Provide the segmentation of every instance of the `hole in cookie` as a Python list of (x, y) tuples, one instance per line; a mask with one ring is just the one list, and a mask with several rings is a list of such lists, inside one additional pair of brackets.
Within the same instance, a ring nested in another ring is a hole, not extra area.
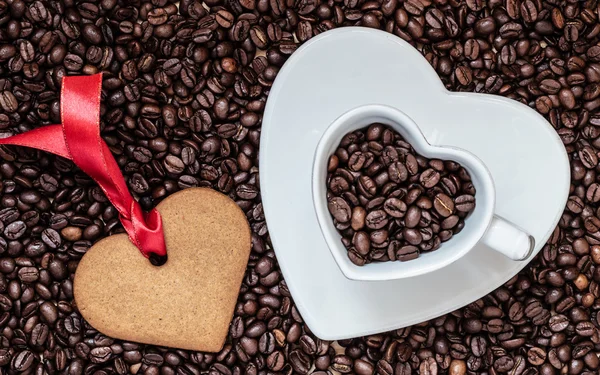
[(346, 134), (328, 160), (326, 187), (329, 212), (346, 248), (349, 259), (358, 266), (375, 262), (416, 260), (421, 253), (435, 251), (463, 229), (467, 217), (475, 207), (475, 188), (466, 169), (454, 161), (429, 158), (418, 154), (404, 138), (390, 127), (380, 123), (374, 123), (366, 127)]

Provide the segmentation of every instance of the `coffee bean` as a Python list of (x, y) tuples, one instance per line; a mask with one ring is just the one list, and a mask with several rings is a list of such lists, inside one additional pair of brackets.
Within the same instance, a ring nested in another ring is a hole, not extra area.
[(180, 60), (176, 58), (172, 58), (164, 62), (162, 68), (167, 75), (172, 76), (177, 74), (181, 71), (182, 67)]
[(542, 349), (538, 347), (533, 347), (527, 351), (527, 361), (533, 365), (538, 366), (542, 365), (545, 361), (547, 355), (545, 351)]
[(52, 303), (48, 301), (47, 301), (43, 303), (42, 303), (39, 308), (43, 320), (48, 323), (54, 323), (58, 318), (58, 312), (56, 306)]
[(31, 351), (27, 350), (23, 350), (15, 354), (11, 362), (11, 369), (20, 372), (24, 372), (31, 368), (35, 363), (35, 356)]
[(471, 350), (474, 356), (481, 357), (485, 354), (487, 347), (487, 343), (483, 337), (481, 336), (474, 336), (471, 342)]
[(359, 151), (358, 151), (353, 153), (350, 157), (348, 161), (348, 165), (350, 169), (351, 170), (355, 172), (356, 172), (363, 168), (367, 160), (366, 156), (363, 152)]
[(100, 346), (95, 348), (90, 351), (90, 361), (93, 363), (98, 363), (96, 364), (104, 363), (110, 360), (111, 354), (112, 356), (112, 351), (110, 347), (103, 346), (105, 347)]
[(184, 170), (185, 169), (185, 165), (182, 160), (178, 157), (174, 155), (169, 155), (165, 158), (164, 165), (165, 169), (168, 173), (177, 174), (181, 174)]
[(430, 168), (422, 172), (420, 176), (420, 182), (424, 187), (429, 189), (430, 188), (434, 187), (439, 182), (440, 178), (440, 173)]
[(154, 26), (164, 24), (168, 19), (168, 14), (164, 8), (156, 8), (149, 11), (147, 16), (149, 24), (154, 25)]
[(46, 341), (48, 337), (49, 330), (47, 325), (43, 324), (37, 324), (33, 329), (31, 333), (30, 343), (34, 346), (39, 346), (37, 347), (43, 346)]
[(11, 359), (11, 351), (10, 353), (9, 349), (0, 349), (0, 366), (5, 366), (9, 364)]
[(437, 375), (438, 371), (438, 366), (434, 358), (433, 357), (429, 357), (424, 360), (420, 363), (419, 370), (420, 374), (427, 375)]
[(594, 203), (596, 203), (600, 201), (600, 184), (596, 183), (592, 183), (592, 184), (588, 186), (586, 193), (586, 198), (589, 202)]
[(384, 203), (383, 207), (386, 213), (391, 216), (395, 218), (400, 218), (404, 216), (407, 210), (407, 205), (402, 200), (395, 198), (388, 198)]
[(455, 69), (454, 73), (457, 81), (463, 86), (467, 86), (471, 84), (472, 80), (472, 72), (470, 68), (466, 66), (459, 66)]
[(422, 210), (416, 206), (410, 206), (407, 211), (405, 218), (405, 226), (408, 228), (414, 228), (418, 225), (421, 220), (422, 214)]
[(394, 371), (394, 370), (391, 364), (387, 361), (382, 359), (377, 362), (376, 368), (376, 372), (381, 375), (393, 375)]
[(401, 261), (406, 261), (410, 260), (415, 259), (419, 256), (419, 252), (417, 247), (409, 245), (399, 248), (396, 252), (396, 258)]
[(8, 91), (3, 91), (1, 92), (0, 93), (0, 107), (5, 111), (9, 113), (15, 113), (18, 107), (18, 103), (17, 100), (12, 92)]
[(590, 169), (595, 167), (596, 166), (598, 162), (598, 158), (596, 154), (593, 149), (589, 146), (584, 146), (578, 153), (581, 160), (585, 167)]
[(359, 176), (357, 188), (361, 194), (368, 197), (373, 196), (376, 194), (377, 190), (377, 184), (368, 176), (361, 176), (360, 178)]
[(289, 355), (289, 359), (291, 366), (297, 373), (302, 374), (307, 374), (311, 366), (311, 362), (309, 357), (300, 350), (293, 350)]
[(355, 233), (352, 242), (356, 250), (360, 255), (364, 256), (368, 254), (370, 250), (370, 242), (369, 235), (365, 232), (361, 231)]
[(391, 163), (388, 168), (388, 174), (391, 181), (397, 183), (405, 182), (408, 177), (408, 171), (404, 164), (398, 161)]
[(330, 212), (336, 220), (343, 223), (348, 222), (351, 218), (352, 214), (351, 213), (351, 209), (347, 202), (343, 198), (339, 197), (335, 197), (329, 201), (328, 206)]
[(7, 44), (3, 44), (1, 45), (0, 46), (0, 60), (4, 62), (5, 62), (16, 54), (16, 49), (14, 45)]
[(67, 54), (64, 58), (64, 64), (66, 69), (70, 71), (80, 71), (83, 66), (83, 61), (81, 57), (75, 54)]
[(317, 353), (318, 349), (317, 342), (311, 336), (307, 335), (304, 335), (300, 337), (299, 341), (301, 349), (308, 355), (314, 355)]
[(4, 234), (8, 240), (14, 240), (18, 239), (24, 235), (27, 229), (27, 228), (24, 222), (20, 221), (14, 221), (6, 226), (4, 230)]
[(505, 355), (495, 360), (494, 365), (493, 365), (496, 370), (500, 372), (508, 372), (514, 365), (514, 359), (509, 356)]
[(513, 350), (523, 345), (526, 339), (522, 338), (513, 338), (515, 339), (510, 339), (502, 341), (501, 344), (502, 347), (508, 350)]
[(538, 12), (537, 10), (534, 2), (530, 0), (525, 0), (527, 1), (522, 2), (520, 8), (521, 14), (525, 22), (534, 22), (536, 21), (538, 16)]
[(382, 210), (374, 210), (376, 211), (369, 212), (366, 217), (365, 221), (366, 225), (370, 229), (380, 229), (386, 226), (388, 222), (388, 220), (386, 212)]
[(281, 371), (283, 368), (285, 364), (285, 359), (283, 353), (279, 352), (280, 351), (275, 351), (268, 356), (266, 360), (266, 363), (269, 369), (273, 371)]
[(220, 26), (226, 28), (230, 28), (233, 24), (235, 19), (232, 13), (228, 12), (228, 11), (224, 9), (218, 11), (215, 16), (215, 19)]
[(357, 206), (352, 209), (351, 219), (351, 223), (352, 229), (357, 230), (359, 230), (363, 228), (365, 224), (366, 216), (366, 211), (363, 207)]
[(353, 366), (353, 362), (349, 356), (343, 355), (337, 355), (333, 358), (331, 368), (343, 374), (350, 373), (352, 370)]
[(440, 193), (435, 196), (433, 203), (435, 210), (443, 217), (447, 217), (451, 215), (454, 211), (454, 203), (452, 199), (444, 193)]
[(560, 89), (560, 83), (557, 81), (553, 79), (545, 79), (540, 82), (539, 87), (542, 91), (548, 94), (557, 94)]
[(572, 212), (576, 214), (581, 213), (583, 209), (584, 205), (583, 201), (577, 196), (570, 196), (567, 202), (567, 208)]
[(57, 248), (61, 245), (62, 241), (60, 236), (58, 232), (55, 230), (51, 228), (46, 228), (42, 233), (41, 238), (44, 243), (49, 247), (53, 249)]
[(583, 321), (578, 323), (575, 328), (576, 333), (581, 336), (587, 337), (592, 336), (595, 332), (596, 330), (594, 326), (591, 322), (587, 321)]
[(403, 235), (404, 240), (408, 243), (412, 245), (420, 245), (423, 240), (423, 238), (422, 234), (418, 230), (410, 228), (405, 228), (402, 233)]
[(366, 264), (366, 260), (356, 249), (352, 248), (350, 248), (347, 254), (352, 263), (358, 266), (362, 266)]

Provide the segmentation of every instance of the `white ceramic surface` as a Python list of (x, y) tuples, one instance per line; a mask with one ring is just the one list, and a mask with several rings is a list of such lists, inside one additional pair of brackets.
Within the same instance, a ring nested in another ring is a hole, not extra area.
[[(376, 104), (368, 104), (354, 108), (338, 117), (324, 132), (317, 146), (314, 158), (312, 184), (313, 203), (323, 235), (339, 267), (346, 277), (355, 280), (380, 281), (417, 276), (434, 271), (455, 261), (470, 251), (482, 238), (491, 247), (512, 259), (522, 260), (529, 256), (535, 243), (532, 237), (513, 226), (504, 219), (494, 217), (495, 201), (495, 188), (491, 174), (479, 158), (467, 151), (454, 147), (443, 147), (433, 146), (428, 143), (416, 123), (398, 108)], [(410, 143), (417, 153), (427, 157), (458, 162), (469, 172), (476, 191), (476, 207), (466, 220), (464, 229), (445, 243), (436, 251), (423, 253), (416, 259), (406, 262), (377, 262), (359, 266), (351, 262), (341, 241), (341, 237), (335, 227), (328, 209), (326, 181), (329, 158), (335, 151), (343, 137), (352, 131), (366, 127), (373, 123), (383, 123), (392, 127)]]
[[(341, 339), (390, 330), (424, 321), (454, 310), (485, 295), (516, 274), (541, 248), (551, 234), (565, 206), (569, 185), (569, 164), (563, 145), (551, 126), (532, 109), (505, 98), (468, 93), (447, 92), (435, 72), (417, 50), (395, 36), (380, 31), (358, 28), (341, 28), (324, 33), (312, 39), (296, 51), (281, 70), (271, 90), (263, 119), (260, 155), (260, 178), (263, 206), (273, 245), (288, 286), (303, 318), (314, 333), (322, 339)], [(311, 180), (313, 156), (323, 132), (340, 115), (353, 108), (368, 103), (390, 105), (403, 111), (416, 122), (430, 144), (459, 147), (477, 155), (489, 169), (496, 184), (496, 212), (535, 237), (536, 246), (532, 255), (522, 262), (513, 262), (481, 243), (459, 260), (445, 267), (425, 275), (389, 281), (356, 281), (346, 278), (337, 266), (321, 232), (312, 201)]]

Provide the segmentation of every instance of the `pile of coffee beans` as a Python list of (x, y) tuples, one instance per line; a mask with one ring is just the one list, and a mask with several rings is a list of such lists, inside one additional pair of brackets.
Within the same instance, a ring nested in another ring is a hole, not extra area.
[[(61, 76), (103, 72), (102, 134), (119, 163), (131, 190), (148, 209), (173, 192), (191, 186), (208, 186), (231, 196), (247, 214), (253, 233), (252, 251), (225, 347), (214, 355), (124, 342), (103, 335), (85, 323), (73, 302), (73, 274), (80, 259), (95, 241), (122, 230), (117, 213), (96, 185), (67, 160), (24, 148), (0, 148), (0, 372), (10, 374), (76, 374), (221, 375), (314, 374), (469, 375), (590, 375), (598, 373), (600, 348), (600, 195), (597, 164), (600, 147), (600, 42), (599, 4), (598, 0), (327, 0), (179, 0), (89, 0), (0, 0), (0, 132), (2, 137), (60, 121), (59, 90)], [(259, 194), (258, 159), (261, 117), (268, 92), (282, 64), (301, 43), (329, 29), (353, 25), (383, 29), (408, 41), (426, 57), (449, 90), (495, 93), (527, 104), (546, 117), (564, 142), (572, 167), (570, 198), (560, 222), (541, 252), (525, 269), (494, 292), (457, 311), (412, 327), (338, 342), (319, 340), (303, 322), (281, 275), (268, 234)]]
[(475, 207), (475, 188), (467, 171), (456, 162), (430, 159), (416, 153), (410, 144), (405, 141), (401, 135), (383, 124), (376, 123), (345, 135), (328, 163), (327, 188), (328, 209), (340, 234), (350, 260), (358, 266), (373, 262), (394, 261), (408, 261), (418, 258), (420, 253), (437, 250), (443, 242), (447, 241), (455, 234), (461, 231), (465, 224), (464, 220)]

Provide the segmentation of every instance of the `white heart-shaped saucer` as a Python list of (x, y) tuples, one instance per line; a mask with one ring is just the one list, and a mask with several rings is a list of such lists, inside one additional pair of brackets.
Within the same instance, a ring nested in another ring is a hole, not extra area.
[[(271, 90), (263, 119), (260, 155), (260, 180), (264, 211), (275, 251), (285, 279), (303, 318), (314, 333), (322, 339), (340, 339), (376, 333), (414, 324), (452, 311), (485, 295), (515, 275), (540, 250), (551, 234), (561, 215), (567, 199), (570, 177), (568, 158), (561, 141), (552, 127), (535, 111), (517, 102), (496, 96), (466, 93), (451, 93), (447, 91), (428, 62), (410, 45), (393, 35), (381, 31), (361, 28), (341, 28), (324, 33), (308, 41), (292, 55), (281, 70)], [(458, 147), (477, 155), (488, 168), (496, 184), (496, 213), (522, 228), (534, 237), (536, 246), (532, 255), (523, 262), (512, 262), (479, 242), (473, 250), (452, 264), (425, 275), (389, 281), (353, 281), (345, 277), (337, 266), (322, 234), (313, 205), (311, 190), (313, 156), (323, 132), (340, 115), (355, 107), (373, 103), (391, 106), (402, 110), (417, 123), (431, 145)]]

